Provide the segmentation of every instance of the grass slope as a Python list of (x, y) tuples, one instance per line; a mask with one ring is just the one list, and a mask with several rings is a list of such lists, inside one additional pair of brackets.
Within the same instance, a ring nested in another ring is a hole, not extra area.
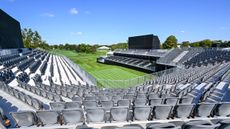
[(53, 50), (54, 53), (63, 55), (67, 57), (77, 64), (81, 66), (81, 67), (92, 75), (97, 79), (97, 86), (101, 87), (116, 88), (124, 88), (133, 86), (144, 82), (143, 78), (139, 79), (133, 79), (144, 75), (146, 75), (146, 73), (123, 67), (114, 65), (109, 65), (105, 64), (97, 63), (96, 59), (101, 56), (105, 55), (107, 53), (105, 52), (97, 52), (94, 54), (81, 53), (77, 53), (72, 51), (62, 50)]
[(106, 52), (97, 52), (94, 54), (81, 53), (77, 53), (72, 51), (62, 50), (54, 50), (55, 53), (64, 55), (69, 58), (95, 77), (95, 78), (99, 79), (114, 80), (125, 80), (145, 75), (147, 73), (145, 73), (131, 69), (118, 66), (104, 64), (98, 63), (97, 64), (96, 60), (98, 57), (106, 54)]

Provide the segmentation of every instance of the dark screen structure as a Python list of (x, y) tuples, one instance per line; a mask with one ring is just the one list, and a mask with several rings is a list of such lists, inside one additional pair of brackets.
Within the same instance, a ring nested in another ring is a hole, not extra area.
[(158, 37), (159, 36), (156, 36), (152, 34), (148, 35), (144, 35), (140, 36), (129, 37), (128, 42), (128, 48), (131, 49), (160, 49), (160, 41)]
[(24, 47), (23, 44), (21, 32), (20, 23), (16, 20), (10, 16), (2, 10), (0, 8), (0, 49), (4, 49), (17, 48), (22, 48)]

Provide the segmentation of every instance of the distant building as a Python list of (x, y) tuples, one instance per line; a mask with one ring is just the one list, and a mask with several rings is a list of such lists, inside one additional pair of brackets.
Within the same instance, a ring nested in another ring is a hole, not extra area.
[(20, 23), (16, 20), (10, 16), (2, 10), (0, 8), (0, 49), (5, 49), (18, 48), (22, 48), (24, 47), (23, 44), (21, 32)]

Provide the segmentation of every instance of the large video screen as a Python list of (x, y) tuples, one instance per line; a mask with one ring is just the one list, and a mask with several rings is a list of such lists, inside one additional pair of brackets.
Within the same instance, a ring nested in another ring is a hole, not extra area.
[(149, 35), (145, 35), (139, 36), (129, 37), (128, 42), (128, 48), (131, 49), (160, 49), (160, 42), (158, 36), (156, 36), (151, 34)]
[(20, 23), (14, 19), (10, 16), (0, 9), (0, 49), (17, 48), (23, 48), (23, 43), (21, 33)]

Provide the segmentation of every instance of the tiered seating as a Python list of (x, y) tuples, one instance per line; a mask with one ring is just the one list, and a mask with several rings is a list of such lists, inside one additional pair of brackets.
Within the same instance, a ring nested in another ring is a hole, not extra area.
[(13, 72), (11, 71), (13, 70), (7, 69), (6, 69), (0, 72), (0, 81), (7, 83), (11, 82), (15, 77)]
[(40, 65), (41, 64), (41, 60), (40, 60), (33, 62), (29, 67), (30, 70), (33, 74), (35, 72)]
[(126, 50), (118, 49), (116, 50), (115, 50), (114, 54), (117, 55), (131, 55), (129, 56), (135, 55), (148, 56), (161, 57), (168, 53), (168, 50), (156, 49), (152, 49), (148, 50), (144, 49), (128, 49)]
[(30, 59), (23, 61), (19, 64), (17, 66), (19, 70), (23, 71), (29, 67), (31, 63), (32, 64), (34, 60), (35, 59), (30, 58)]
[(229, 51), (227, 50), (210, 49), (205, 49), (205, 50), (197, 55), (193, 58), (192, 58), (186, 62), (184, 63), (186, 67), (195, 66), (206, 65), (212, 63), (212, 64), (217, 62), (228, 61), (230, 60)]
[(16, 77), (18, 81), (27, 83), (27, 81), (28, 83), (30, 79), (28, 75), (26, 74), (28, 73), (23, 72), (21, 73)]
[[(12, 127), (17, 128), (21, 127), (38, 128), (79, 128), (90, 128), (135, 129), (163, 128), (186, 129), (190, 128), (197, 129), (201, 128), (206, 129), (221, 129), (230, 127), (230, 91), (229, 87), (230, 81), (230, 72), (229, 51), (225, 50), (205, 49), (200, 48), (196, 49), (189, 48), (187, 49), (176, 49), (170, 50), (158, 60), (163, 63), (170, 64), (184, 64), (189, 67), (181, 68), (174, 68), (174, 71), (156, 76), (153, 80), (146, 82), (141, 85), (125, 89), (117, 89), (99, 88), (95, 86), (82, 85), (81, 81), (76, 72), (65, 58), (37, 50), (15, 58), (26, 57), (23, 61), (14, 64), (18, 66), (11, 65), (13, 70), (2, 69), (2, 73), (6, 73), (11, 76), (2, 75), (7, 78), (1, 80), (0, 89), (1, 93), (6, 93), (13, 97), (30, 106), (32, 110), (14, 112), (10, 113), (15, 123)], [(108, 60), (143, 68), (151, 67), (153, 63), (146, 59), (135, 58), (115, 55), (107, 58)], [(150, 51), (130, 51), (126, 53), (142, 54), (152, 52)], [(126, 52), (121, 50), (120, 55)], [(152, 51), (155, 55), (159, 52)], [(20, 69), (15, 71), (15, 67)]]
[(148, 70), (153, 71), (155, 71), (155, 67), (154, 67), (153, 63), (148, 60), (146, 60), (135, 58), (126, 57), (118, 56), (109, 56), (111, 57), (107, 57), (106, 60), (107, 61), (109, 61), (122, 64), (125, 65), (131, 66), (139, 68)]
[(185, 49), (176, 48), (174, 49), (169, 52), (163, 57), (162, 57), (156, 61), (158, 62), (156, 63), (163, 64), (170, 64), (174, 65), (175, 62), (173, 62), (174, 59), (181, 54), (184, 50)]
[(0, 90), (2, 90), (18, 99), (19, 100), (33, 107), (38, 110), (42, 109), (43, 107), (43, 102), (42, 102), (37, 99), (32, 97), (33, 96), (27, 95), (24, 93), (12, 87), (6, 86), (8, 85), (1, 84), (0, 86)]

